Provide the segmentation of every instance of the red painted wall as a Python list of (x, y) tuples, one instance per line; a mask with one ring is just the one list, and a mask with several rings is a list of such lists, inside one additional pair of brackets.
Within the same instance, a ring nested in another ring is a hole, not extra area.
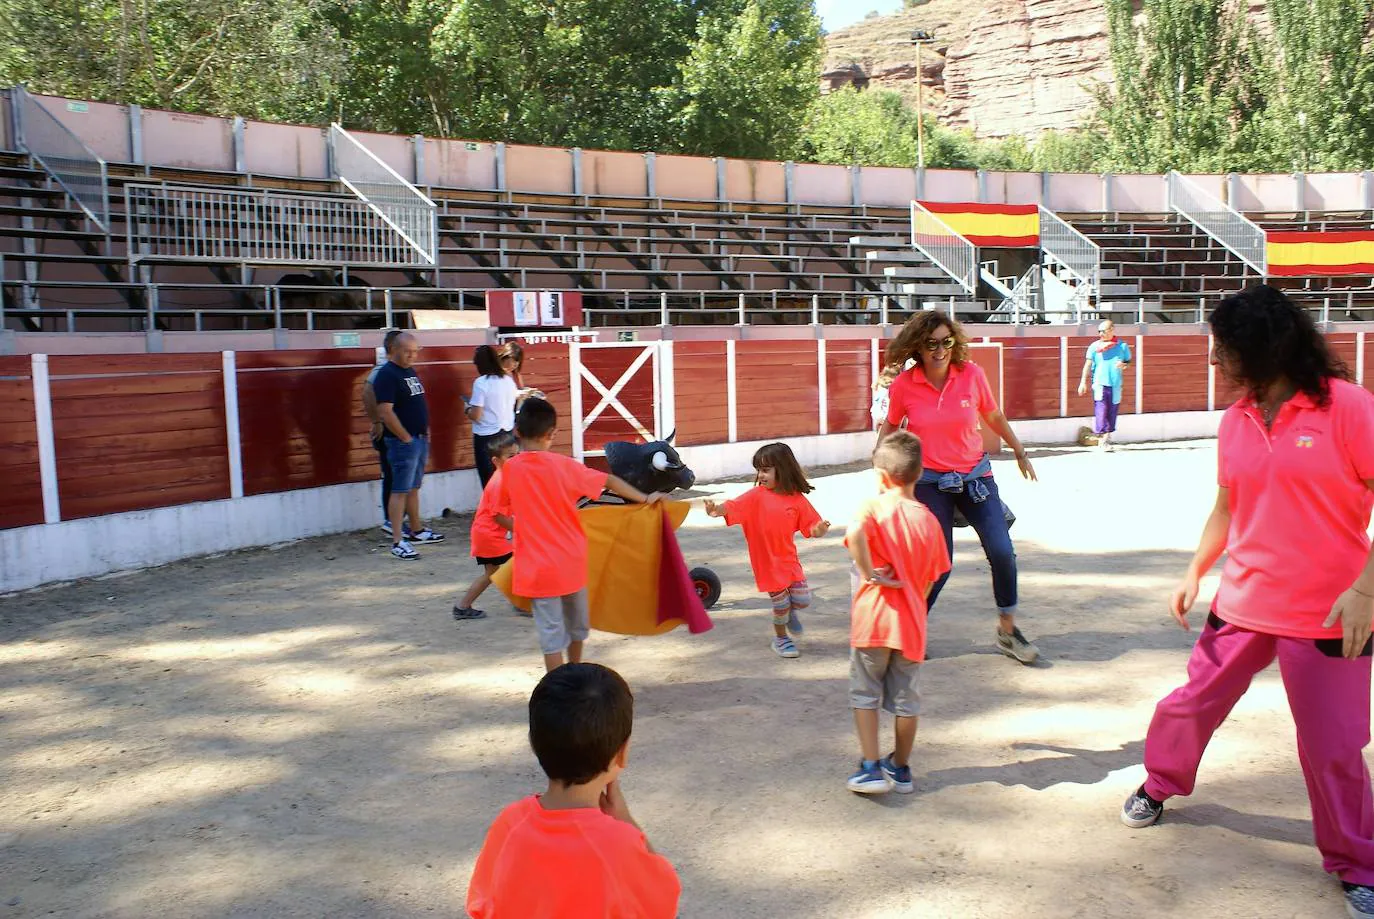
[(6, 432), (0, 448), (0, 529), (43, 523), (43, 514), (32, 384), (30, 378), (31, 358), (27, 356), (0, 356), (0, 430)]
[(55, 445), (62, 519), (70, 519), (229, 497), (229, 488), (222, 366), (218, 353), (114, 356), (51, 356), (49, 363)]
[(1208, 339), (1200, 335), (1173, 335), (1151, 334), (1143, 337), (1145, 405), (1148, 412), (1202, 411), (1207, 409), (1208, 375)]
[(737, 432), (739, 440), (746, 441), (815, 435), (819, 433), (818, 399), (817, 341), (809, 339), (793, 341), (738, 341), (736, 347)]
[(1055, 338), (1024, 337), (999, 339), (1004, 343), (1003, 367), (1004, 375), (1003, 390), (1005, 414), (1012, 419), (1034, 419), (1060, 417), (1060, 340)]
[(873, 376), (871, 343), (867, 341), (831, 341), (827, 343), (826, 360), (827, 396), (827, 421), (829, 433), (846, 433), (872, 430), (872, 418), (870, 412)]
[(676, 444), (684, 446), (723, 443), (728, 441), (728, 396), (726, 378), (726, 344), (722, 342), (698, 342), (684, 341), (673, 343), (674, 357), (675, 416), (677, 428)]

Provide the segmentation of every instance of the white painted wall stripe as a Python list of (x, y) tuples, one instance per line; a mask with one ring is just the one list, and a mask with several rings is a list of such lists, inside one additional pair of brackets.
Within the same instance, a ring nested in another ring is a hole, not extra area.
[(1060, 336), (1060, 403), (1059, 414), (1061, 418), (1068, 416), (1068, 391), (1069, 369), (1068, 338)]
[(1135, 414), (1143, 414), (1144, 380), (1144, 365), (1145, 359), (1144, 336), (1137, 334), (1135, 353)]
[(31, 366), (43, 509), (45, 523), (51, 524), (61, 522), (58, 475), (56, 459), (48, 359), (47, 354), (33, 354), (31, 358)]
[(1210, 360), (1210, 356), (1214, 345), (1213, 336), (1209, 333), (1207, 341), (1207, 363), (1208, 381), (1207, 388), (1207, 411), (1215, 411), (1216, 383), (1216, 369)]
[(244, 488), (238, 394), (237, 387), (236, 354), (232, 351), (223, 351), (222, 356), (223, 380), (230, 492), (231, 498), (240, 498), (244, 496)]
[(735, 443), (738, 439), (737, 406), (736, 340), (732, 339), (726, 339), (726, 385), (727, 397), (728, 443)]
[(583, 372), (579, 343), (574, 341), (569, 343), (570, 407), (572, 416), (567, 426), (571, 430), (573, 457), (579, 461), (584, 461), (585, 455), (583, 427), (581, 421), (583, 417), (582, 382)]
[(827, 350), (826, 340), (822, 338), (817, 340), (818, 385), (819, 433), (823, 435), (828, 434), (828, 395)]

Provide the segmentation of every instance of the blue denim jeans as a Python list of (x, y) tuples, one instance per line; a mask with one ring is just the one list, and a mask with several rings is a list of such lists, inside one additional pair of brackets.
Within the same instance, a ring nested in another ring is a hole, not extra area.
[[(981, 480), (990, 493), (984, 502), (976, 502), (965, 492), (954, 494), (942, 492), (934, 485), (917, 485), (916, 498), (928, 507), (940, 523), (950, 555), (953, 560), (953, 514), (956, 506), (978, 534), (991, 568), (994, 597), (1000, 612), (1012, 612), (1018, 601), (1016, 555), (1003, 512), (999, 491), (994, 478), (990, 476)], [(932, 586), (927, 603), (932, 609), (949, 576), (947, 572)]]
[(392, 493), (406, 493), (420, 488), (428, 456), (428, 436), (414, 436), (408, 444), (389, 434), (384, 436), (387, 458), (392, 471)]

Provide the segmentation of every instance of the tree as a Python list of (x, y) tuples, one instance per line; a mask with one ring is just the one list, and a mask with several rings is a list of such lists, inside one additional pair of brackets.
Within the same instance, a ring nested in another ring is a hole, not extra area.
[(326, 17), (326, 0), (69, 0), (0, 0), (0, 31), (8, 37), (0, 47), (0, 83), (26, 82), (36, 91), (222, 115), (240, 115), (263, 119), (315, 121), (326, 119), (345, 68), (345, 51), (339, 36)]
[(898, 92), (877, 90), (859, 92), (850, 85), (817, 99), (807, 118), (799, 151), (800, 158), (817, 163), (886, 166), (911, 166), (917, 161), (916, 115)]
[(1099, 114), (1107, 137), (1105, 166), (1122, 170), (1153, 171), (1179, 170), (1218, 171), (1261, 167), (1272, 153), (1266, 142), (1264, 112), (1273, 78), (1257, 35), (1247, 21), (1245, 8), (1223, 0), (1143, 0), (1144, 22), (1136, 26), (1133, 0), (1107, 0), (1109, 43), (1115, 87), (1101, 93)]
[(692, 47), (681, 69), (681, 86), (674, 94), (679, 113), (674, 120), (680, 150), (693, 153), (754, 158), (789, 158), (796, 153), (809, 108), (819, 94), (819, 78), (823, 48), (820, 23), (811, 0), (712, 0), (701, 13)]
[(1292, 168), (1340, 170), (1368, 168), (1374, 161), (1374, 0), (1270, 0), (1268, 8), (1274, 32), (1279, 91), (1271, 115), (1280, 159), (1286, 159)]

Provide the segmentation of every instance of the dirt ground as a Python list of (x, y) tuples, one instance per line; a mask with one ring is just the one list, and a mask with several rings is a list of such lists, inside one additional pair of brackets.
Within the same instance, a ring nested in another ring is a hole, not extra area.
[[(995, 464), (1006, 498), (1016, 511), (1024, 628), (1047, 656), (1039, 667), (1022, 667), (992, 649), (995, 619), (986, 564), (974, 539), (959, 536), (954, 577), (933, 615), (913, 796), (856, 797), (842, 785), (858, 756), (846, 696), (848, 579), (840, 523), (873, 485), (870, 471), (832, 469), (818, 479), (817, 505), (838, 527), (801, 553), (819, 600), (795, 662), (771, 654), (765, 599), (754, 592), (740, 533), (694, 511), (680, 535), (689, 565), (710, 564), (726, 582), (712, 632), (636, 639), (594, 634), (588, 656), (618, 669), (636, 690), (636, 726), (625, 792), (636, 815), (682, 875), (682, 917), (1210, 917), (1343, 916), (1339, 886), (1321, 872), (1283, 691), (1273, 670), (1261, 676), (1211, 745), (1194, 798), (1171, 802), (1158, 827), (1130, 832), (1116, 820), (1121, 801), (1141, 780), (1142, 739), (1155, 701), (1182, 680), (1191, 637), (1169, 622), (1162, 599), (1184, 567), (1212, 498), (1214, 447), (1193, 443), (1126, 448), (1109, 456), (1079, 449), (1034, 452), (1041, 483), (1021, 483), (1008, 461)], [(503, 805), (543, 786), (525, 739), (525, 702), (541, 666), (530, 624), (493, 593), (484, 600), (490, 620), (455, 624), (449, 606), (474, 570), (466, 556), (466, 519), (444, 521), (451, 539), (409, 564), (388, 557), (380, 532), (355, 533), (0, 598), (0, 917), (399, 917), (461, 914), (467, 880), (487, 826)]]

